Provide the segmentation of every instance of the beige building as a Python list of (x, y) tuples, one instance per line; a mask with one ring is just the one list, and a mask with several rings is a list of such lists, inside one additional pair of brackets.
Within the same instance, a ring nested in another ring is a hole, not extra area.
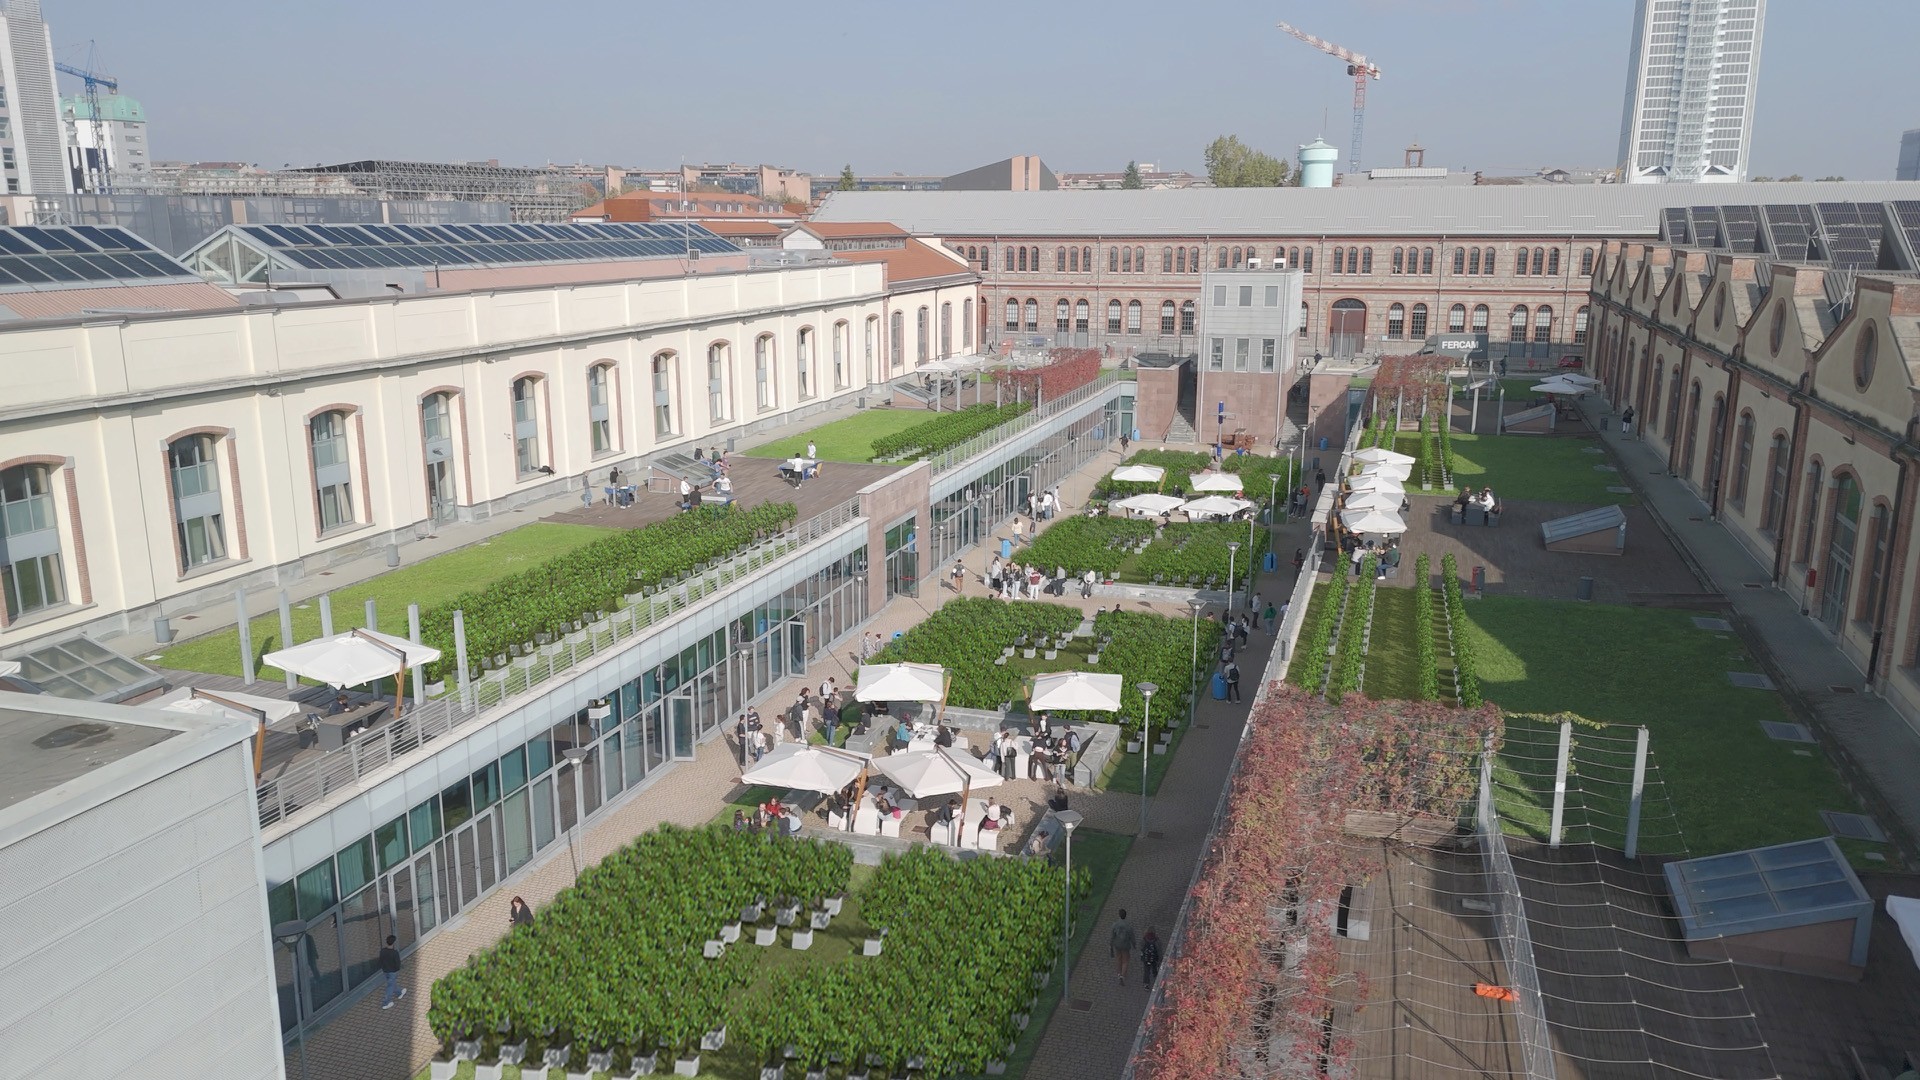
[(1790, 594), (1909, 721), (1920, 725), (1920, 551), (1913, 538), (1920, 473), (1914, 427), (1920, 414), (1920, 279), (1909, 272), (1874, 272), (1703, 248), (1608, 242), (1595, 272), (1591, 305), (1597, 313), (1592, 367), (1618, 410), (1633, 407), (1637, 431), (1667, 454), (1668, 468), (1700, 496), (1703, 507), (1771, 569), (1771, 584)]

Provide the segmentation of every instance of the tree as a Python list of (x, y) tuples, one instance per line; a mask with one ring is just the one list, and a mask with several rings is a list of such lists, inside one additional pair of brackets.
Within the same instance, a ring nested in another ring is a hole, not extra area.
[(857, 188), (857, 180), (849, 162), (843, 166), (836, 188), (839, 191), (851, 191)]
[(1838, 175), (1823, 176), (1818, 178), (1817, 182), (1842, 182), (1846, 180), (1846, 177)]
[(1121, 189), (1130, 190), (1138, 190), (1143, 188), (1143, 182), (1137, 161), (1130, 161), (1125, 170), (1120, 185)]
[(1274, 187), (1286, 185), (1289, 171), (1287, 163), (1270, 155), (1250, 148), (1235, 136), (1223, 135), (1212, 142), (1206, 149), (1205, 161), (1210, 183), (1216, 187)]

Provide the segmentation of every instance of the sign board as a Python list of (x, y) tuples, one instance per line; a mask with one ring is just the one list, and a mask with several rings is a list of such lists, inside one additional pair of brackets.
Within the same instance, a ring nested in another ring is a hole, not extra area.
[(1487, 338), (1485, 334), (1469, 333), (1450, 333), (1430, 336), (1421, 351), (1421, 355), (1445, 355), (1468, 359), (1485, 359), (1487, 355)]

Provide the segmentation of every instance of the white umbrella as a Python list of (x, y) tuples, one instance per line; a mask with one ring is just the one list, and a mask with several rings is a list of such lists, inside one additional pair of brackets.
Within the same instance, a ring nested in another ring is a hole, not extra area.
[(1601, 381), (1593, 377), (1577, 373), (1565, 372), (1554, 376), (1549, 381), (1564, 381), (1591, 388), (1597, 388), (1603, 385)]
[(893, 754), (873, 760), (874, 770), (888, 777), (911, 798), (922, 799), (999, 785), (1004, 778), (968, 754), (946, 746), (932, 750)]
[(269, 724), (298, 715), (304, 710), (298, 702), (228, 691), (210, 691), (192, 687), (181, 687), (143, 704), (149, 707), (159, 707), (165, 711), (204, 715), (229, 715), (248, 720), (264, 719)]
[(360, 628), (330, 638), (318, 639), (266, 654), (262, 659), (265, 664), (295, 675), (338, 687), (357, 686), (399, 673), (408, 668), (439, 660), (442, 654), (440, 650), (376, 631)]
[(1071, 671), (1035, 676), (1029, 709), (1118, 711), (1120, 706), (1122, 675)]
[(938, 665), (915, 663), (896, 663), (892, 664), (862, 664), (858, 670), (855, 697), (857, 701), (941, 701), (945, 696), (946, 670)]
[(1190, 514), (1221, 515), (1230, 515), (1251, 508), (1255, 505), (1243, 499), (1229, 498), (1217, 495), (1209, 495), (1183, 503), (1181, 509)]
[(1536, 392), (1555, 394), (1578, 394), (1586, 392), (1587, 388), (1578, 384), (1558, 377), (1554, 377), (1533, 385), (1531, 389)]
[(1374, 510), (1397, 511), (1405, 497), (1403, 492), (1366, 491), (1353, 493), (1345, 500), (1345, 509), (1349, 511), (1362, 510)]
[(1184, 501), (1176, 497), (1157, 494), (1143, 494), (1116, 501), (1112, 505), (1126, 510), (1153, 515), (1167, 513), (1182, 506)]
[(1239, 492), (1243, 490), (1243, 482), (1239, 476), (1229, 473), (1209, 471), (1190, 475), (1190, 490), (1197, 492)]
[(1404, 483), (1410, 477), (1411, 467), (1406, 465), (1392, 464), (1377, 464), (1364, 467), (1361, 472), (1354, 479), (1369, 477), (1375, 477), (1386, 480)]
[(1341, 516), (1342, 525), (1351, 533), (1366, 535), (1397, 535), (1406, 532), (1406, 525), (1397, 513), (1378, 509), (1372, 510), (1345, 510)]
[(1390, 463), (1410, 465), (1417, 461), (1414, 457), (1378, 447), (1370, 447), (1356, 452), (1353, 456), (1354, 460), (1366, 463)]
[(821, 746), (786, 743), (764, 756), (740, 777), (745, 784), (830, 793), (844, 788), (858, 779), (872, 758), (868, 754)]
[(1404, 477), (1397, 477), (1378, 472), (1362, 473), (1350, 479), (1349, 486), (1353, 491), (1379, 491), (1397, 495), (1404, 491)]
[(1149, 465), (1123, 465), (1112, 472), (1111, 479), (1121, 482), (1160, 482), (1164, 477), (1165, 471), (1162, 467)]

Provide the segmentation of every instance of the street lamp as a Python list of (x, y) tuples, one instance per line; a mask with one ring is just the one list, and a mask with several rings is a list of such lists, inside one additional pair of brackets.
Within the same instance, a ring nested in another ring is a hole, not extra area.
[(1063, 985), (1062, 1001), (1068, 1000), (1070, 996), (1071, 948), (1071, 899), (1072, 889), (1071, 866), (1071, 841), (1073, 830), (1083, 819), (1084, 815), (1077, 811), (1067, 810), (1057, 813), (1056, 818), (1065, 829), (1065, 854), (1066, 878), (1063, 899), (1063, 946), (1062, 963)]
[(1147, 830), (1148, 789), (1148, 759), (1151, 752), (1150, 743), (1151, 700), (1159, 688), (1154, 682), (1139, 682), (1137, 688), (1145, 700), (1145, 708), (1141, 738), (1142, 768), (1140, 806), (1140, 835), (1144, 837)]
[(1206, 606), (1204, 601), (1194, 597), (1189, 602), (1192, 612), (1193, 629), (1192, 634), (1193, 639), (1191, 667), (1188, 722), (1191, 727), (1197, 706), (1198, 662), (1197, 644), (1198, 640), (1198, 622), (1200, 613)]
[(307, 936), (308, 924), (300, 919), (277, 923), (272, 929), (272, 934), (276, 941), (287, 948), (293, 964), (292, 979), (296, 1017), (297, 1043), (300, 1055), (302, 1080), (307, 1080), (307, 1058), (304, 1040), (304, 1016), (301, 969), (300, 945)]
[(575, 833), (579, 827), (581, 815), (577, 812), (582, 796), (581, 784), (585, 782), (582, 777), (582, 764), (589, 755), (590, 751), (586, 747), (574, 746), (563, 751), (564, 758), (574, 766), (576, 810), (576, 825), (567, 831), (568, 847), (576, 885), (578, 884), (580, 870), (575, 849)]
[(1237, 541), (1232, 541), (1227, 544), (1230, 550), (1229, 594), (1227, 600), (1226, 609), (1229, 613), (1233, 610), (1237, 585), (1235, 573), (1237, 551), (1241, 548), (1241, 544)]

